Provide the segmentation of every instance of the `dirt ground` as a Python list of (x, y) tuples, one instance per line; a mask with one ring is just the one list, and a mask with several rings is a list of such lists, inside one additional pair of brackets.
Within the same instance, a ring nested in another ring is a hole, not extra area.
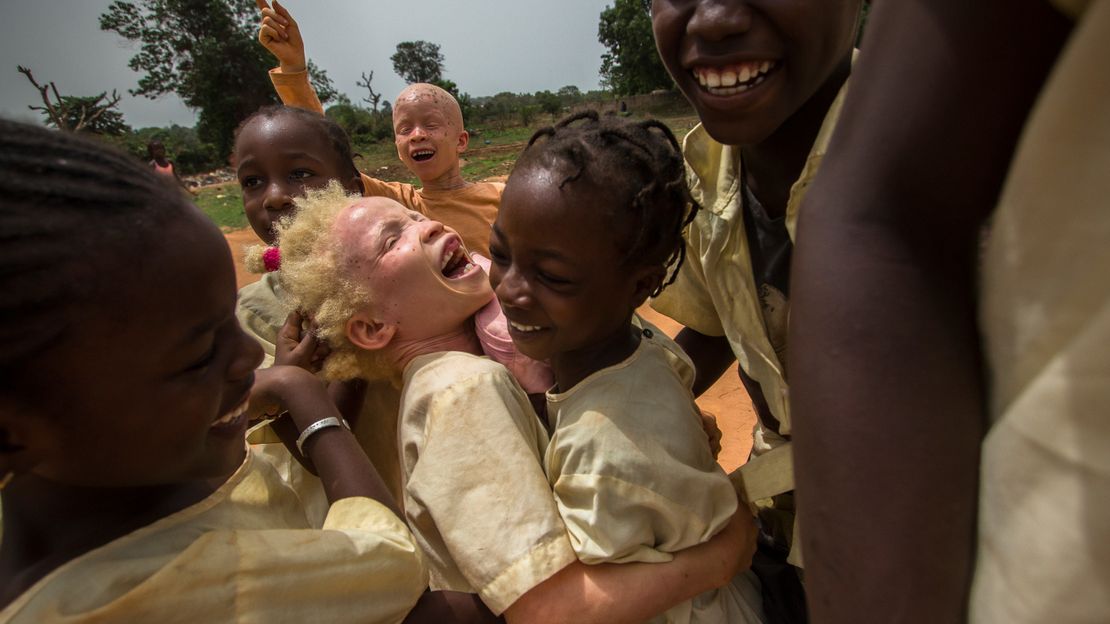
[[(752, 442), (752, 429), (755, 423), (755, 415), (749, 398), (741, 384), (736, 372), (736, 363), (697, 401), (701, 408), (716, 415), (719, 426), (723, 433), (722, 448), (718, 461), (726, 471), (730, 472), (746, 461)], [(259, 276), (246, 271), (243, 266), (244, 248), (260, 243), (253, 231), (248, 228), (225, 233), (235, 264), (238, 288), (258, 280)], [(672, 336), (678, 331), (679, 327), (674, 321), (656, 313), (646, 306), (639, 311), (647, 320)]]

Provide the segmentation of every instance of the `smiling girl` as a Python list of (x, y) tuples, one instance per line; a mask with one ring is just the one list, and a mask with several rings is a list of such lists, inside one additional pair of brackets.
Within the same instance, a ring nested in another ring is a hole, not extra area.
[(502, 365), (482, 357), (472, 316), (494, 297), (487, 279), (453, 230), (384, 198), (349, 198), (335, 186), (327, 193), (310, 192), (295, 221), (281, 228), (279, 238), (284, 251), (282, 280), (297, 306), (313, 314), (332, 352), (323, 370), (331, 378), (394, 376), (402, 380), (400, 439), (405, 486), (405, 513), (430, 564), (432, 588), (477, 593), (490, 609), (512, 621), (622, 622), (643, 620), (701, 592), (725, 583), (751, 552), (751, 517), (740, 514), (714, 541), (679, 552), (671, 564), (586, 566), (577, 561), (540, 464), (548, 436), (517, 382)]
[[(92, 621), (205, 622), (401, 621), (426, 589), (426, 572), (409, 530), (385, 504), (390, 496), (351, 433), (341, 423), (320, 382), (301, 369), (280, 366), (254, 375), (262, 352), (236, 323), (234, 272), (224, 237), (204, 215), (137, 161), (79, 137), (0, 120), (0, 227), (7, 237), (0, 268), (5, 323), (0, 358), (0, 478), (4, 519), (0, 556), (0, 622)], [(245, 447), (244, 434), (250, 415), (285, 408), (302, 450), (316, 464), (330, 506), (321, 525), (310, 521), (300, 499), (270, 461)], [(174, 245), (165, 244), (166, 231), (174, 232)]]

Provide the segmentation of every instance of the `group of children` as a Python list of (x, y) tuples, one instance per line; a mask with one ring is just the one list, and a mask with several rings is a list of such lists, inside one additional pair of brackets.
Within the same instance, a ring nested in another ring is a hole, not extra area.
[[(819, 540), (823, 507), (803, 508), (804, 532), (796, 531), (792, 404), (814, 405), (814, 393), (794, 397), (787, 382), (787, 309), (799, 209), (827, 154), (852, 70), (860, 1), (778, 3), (654, 0), (651, 17), (660, 57), (702, 121), (681, 146), (664, 125), (586, 112), (534, 134), (505, 184), (465, 182), (458, 159), (468, 140), (458, 103), (442, 88), (419, 84), (402, 90), (393, 109), (397, 154), (423, 186), (382, 182), (357, 171), (344, 131), (327, 119), (308, 81), (300, 30), (285, 7), (260, 0), (260, 41), (281, 63), (270, 75), (285, 105), (261, 109), (236, 130), (235, 159), (248, 221), (268, 249), (260, 254), (268, 273), (236, 294), (227, 248), (214, 226), (145, 166), (86, 140), (0, 121), (0, 216), (6, 243), (0, 274), (7, 325), (0, 363), (0, 471), (3, 475), (0, 622), (87, 621), (351, 621), (798, 622), (806, 619), (800, 534), (812, 549), (819, 614), (850, 619), (830, 587), (829, 542)], [(730, 480), (715, 462), (695, 400), (735, 359), (759, 417), (752, 459)], [(686, 326), (673, 341), (634, 313), (648, 301)], [(867, 525), (858, 507), (829, 523)], [(790, 351), (812, 380), (815, 363), (791, 344)], [(811, 488), (802, 500), (822, 502)]]

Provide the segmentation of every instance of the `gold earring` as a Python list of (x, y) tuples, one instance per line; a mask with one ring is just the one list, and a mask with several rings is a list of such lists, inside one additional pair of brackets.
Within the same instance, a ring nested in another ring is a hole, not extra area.
[(13, 479), (15, 475), (14, 470), (9, 470), (3, 477), (0, 481), (0, 491), (3, 491), (9, 484)]

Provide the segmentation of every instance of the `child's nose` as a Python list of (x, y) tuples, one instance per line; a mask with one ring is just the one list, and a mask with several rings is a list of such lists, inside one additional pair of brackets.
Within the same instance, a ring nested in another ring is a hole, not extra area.
[(520, 308), (527, 307), (530, 303), (530, 290), (526, 281), (514, 264), (503, 271), (494, 287), (495, 294), (502, 305)]
[(264, 351), (257, 341), (242, 330), (238, 328), (237, 343), (237, 351), (228, 369), (228, 381), (237, 381), (243, 379), (252, 372), (262, 363), (264, 356)]
[(745, 33), (752, 27), (753, 11), (747, 0), (709, 0), (698, 2), (687, 25), (687, 34), (712, 41), (720, 40), (730, 36)]
[(285, 186), (275, 182), (270, 184), (267, 188), (263, 201), (263, 207), (269, 211), (278, 211), (290, 209), (293, 205), (292, 198), (288, 190)]
[(434, 220), (426, 220), (420, 222), (421, 234), (422, 240), (429, 241), (435, 238), (444, 231), (444, 227), (442, 223)]

